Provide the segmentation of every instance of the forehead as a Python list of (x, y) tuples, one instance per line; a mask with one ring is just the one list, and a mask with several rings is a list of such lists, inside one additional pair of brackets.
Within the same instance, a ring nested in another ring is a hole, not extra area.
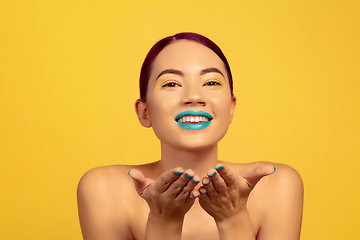
[(179, 40), (169, 45), (162, 50), (156, 58), (153, 64), (152, 71), (152, 77), (158, 74), (162, 71), (166, 69), (177, 69), (186, 73), (188, 71), (201, 71), (202, 69), (214, 67), (219, 69), (225, 76), (226, 72), (226, 69), (224, 64), (217, 54), (210, 49), (196, 42), (187, 40)]

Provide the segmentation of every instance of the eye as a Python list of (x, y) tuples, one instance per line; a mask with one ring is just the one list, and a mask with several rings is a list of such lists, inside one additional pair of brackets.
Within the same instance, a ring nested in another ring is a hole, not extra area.
[(206, 82), (203, 86), (215, 86), (222, 85), (220, 81), (216, 80), (210, 80)]
[(171, 88), (176, 87), (180, 87), (181, 86), (178, 82), (174, 81), (168, 81), (164, 83), (164, 85), (163, 83), (161, 87), (169, 87)]

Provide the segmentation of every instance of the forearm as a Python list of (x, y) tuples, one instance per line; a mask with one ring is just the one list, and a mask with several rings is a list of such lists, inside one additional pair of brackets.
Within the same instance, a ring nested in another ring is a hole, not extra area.
[(216, 221), (217, 226), (221, 240), (255, 240), (256, 236), (255, 235), (250, 217), (250, 216), (247, 210), (244, 210), (232, 216), (221, 221)]
[(148, 219), (146, 229), (146, 233), (145, 240), (180, 240), (181, 238), (183, 222), (183, 218), (181, 219), (167, 219), (163, 217), (155, 215), (152, 215), (150, 212)]

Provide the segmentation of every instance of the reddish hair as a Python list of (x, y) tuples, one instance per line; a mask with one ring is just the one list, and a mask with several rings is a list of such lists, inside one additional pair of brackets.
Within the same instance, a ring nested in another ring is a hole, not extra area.
[(166, 37), (157, 42), (150, 50), (147, 55), (144, 61), (141, 69), (139, 85), (140, 89), (140, 98), (142, 101), (146, 101), (147, 89), (152, 67), (154, 61), (158, 55), (165, 47), (174, 42), (180, 40), (187, 40), (196, 42), (212, 50), (223, 62), (227, 71), (229, 82), (230, 89), (231, 93), (231, 96), (233, 96), (233, 82), (230, 68), (227, 60), (225, 56), (219, 47), (212, 41), (204, 36), (195, 33), (187, 32), (181, 32), (183, 33), (178, 33), (172, 36)]

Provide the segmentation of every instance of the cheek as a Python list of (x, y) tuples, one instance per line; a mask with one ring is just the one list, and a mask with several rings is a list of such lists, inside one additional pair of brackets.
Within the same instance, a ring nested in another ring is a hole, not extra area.
[(155, 125), (159, 122), (168, 121), (174, 114), (174, 99), (171, 98), (167, 96), (162, 96), (161, 94), (157, 94), (159, 95), (152, 96), (151, 100), (148, 103), (149, 114), (152, 124)]
[(217, 117), (221, 117), (220, 116), (225, 118), (229, 118), (231, 114), (232, 105), (232, 101), (230, 95), (228, 94), (224, 94), (222, 95), (212, 99), (211, 102), (211, 103), (214, 108), (215, 114), (220, 115)]

